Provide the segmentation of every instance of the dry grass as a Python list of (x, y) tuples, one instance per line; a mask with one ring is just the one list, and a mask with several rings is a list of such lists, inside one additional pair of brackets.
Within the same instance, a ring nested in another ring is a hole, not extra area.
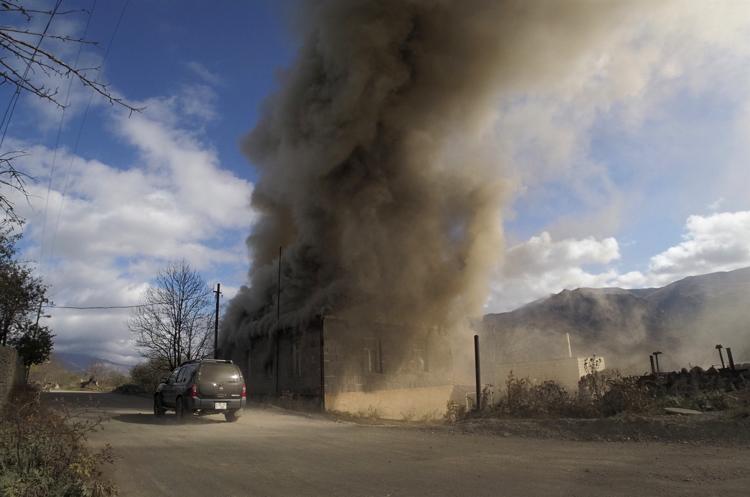
[[(487, 416), (527, 418), (551, 418), (555, 417), (588, 418), (607, 417), (623, 414), (652, 414), (663, 413), (663, 407), (679, 407), (707, 411), (724, 411), (732, 413), (739, 417), (750, 415), (750, 390), (714, 387), (692, 388), (669, 388), (666, 383), (644, 381), (643, 377), (625, 376), (616, 371), (594, 371), (581, 379), (577, 393), (571, 393), (553, 380), (535, 384), (527, 378), (516, 377), (511, 373), (506, 381), (504, 389), (495, 393), (496, 402), (483, 402), (484, 409), (480, 415)], [(487, 399), (494, 397), (485, 391), (482, 398)], [(461, 417), (453, 413), (456, 419)]]
[(116, 494), (115, 487), (103, 478), (100, 467), (104, 464), (112, 463), (112, 455), (110, 446), (95, 452), (90, 451), (86, 444), (87, 434), (99, 428), (102, 419), (79, 419), (62, 410), (47, 408), (40, 403), (38, 391), (31, 389), (16, 392), (0, 417), (0, 495), (10, 497), (108, 497)]

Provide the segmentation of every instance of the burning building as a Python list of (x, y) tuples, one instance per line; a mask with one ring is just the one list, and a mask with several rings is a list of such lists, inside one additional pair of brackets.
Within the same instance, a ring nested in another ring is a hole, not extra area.
[(465, 322), (481, 312), (502, 249), (501, 210), (509, 186), (491, 132), (500, 95), (558, 77), (570, 69), (576, 57), (619, 21), (620, 6), (610, 2), (563, 2), (415, 0), (329, 0), (301, 5), (300, 23), (302, 44), (295, 65), (281, 76), (279, 90), (268, 99), (255, 129), (244, 140), (243, 149), (259, 173), (251, 203), (259, 217), (248, 240), (252, 263), (248, 285), (233, 299), (222, 322), (221, 353), (245, 365), (251, 394), (278, 395), (289, 390), (328, 401), (334, 375), (340, 392), (381, 392), (380, 398), (394, 400), (402, 387), (450, 389), (457, 370), (470, 374), (470, 344), (465, 358), (446, 345), (454, 338), (471, 341)]
[(233, 350), (231, 357), (245, 372), (250, 397), (257, 399), (280, 397), (328, 410), (371, 414), (394, 419), (409, 417), (442, 417), (448, 400), (462, 400), (464, 388), (456, 386), (451, 348), (444, 331), (437, 329), (413, 330), (401, 325), (382, 323), (352, 323), (334, 316), (318, 316), (301, 326), (283, 329), (271, 335), (263, 335), (250, 340), (249, 348)]

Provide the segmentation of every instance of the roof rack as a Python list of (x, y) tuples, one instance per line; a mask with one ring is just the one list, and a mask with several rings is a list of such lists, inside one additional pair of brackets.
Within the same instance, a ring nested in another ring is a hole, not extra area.
[(207, 362), (210, 363), (221, 363), (232, 364), (234, 363), (230, 360), (220, 359), (204, 358), (200, 358), (182, 362), (180, 365), (181, 366), (188, 364)]

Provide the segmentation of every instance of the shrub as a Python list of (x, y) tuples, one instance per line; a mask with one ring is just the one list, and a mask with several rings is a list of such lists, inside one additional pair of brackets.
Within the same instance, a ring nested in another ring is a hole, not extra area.
[(133, 384), (140, 386), (146, 393), (153, 393), (160, 382), (161, 378), (169, 374), (170, 372), (168, 365), (156, 360), (151, 360), (137, 365), (131, 369), (130, 376)]
[(637, 377), (623, 377), (618, 373), (614, 373), (608, 380), (603, 394), (596, 402), (596, 406), (599, 412), (605, 416), (610, 416), (625, 412), (636, 413), (640, 413), (645, 412), (655, 407), (655, 400), (650, 394), (647, 388), (639, 383)]
[(517, 378), (511, 372), (507, 378), (505, 396), (500, 399), (495, 409), (506, 415), (528, 417), (543, 417), (553, 415), (569, 415), (576, 410), (575, 402), (566, 389), (556, 382), (549, 380), (535, 385), (527, 378)]
[(454, 423), (461, 419), (465, 417), (467, 413), (465, 404), (450, 400), (447, 404), (445, 416), (445, 420), (450, 423)]
[(95, 452), (90, 451), (86, 444), (86, 435), (99, 427), (102, 419), (92, 420), (76, 418), (69, 413), (47, 408), (40, 403), (38, 391), (27, 389), (15, 394), (2, 414), (0, 421), (0, 495), (11, 497), (103, 497), (116, 495), (115, 487), (101, 476), (100, 465), (113, 462), (110, 446)]

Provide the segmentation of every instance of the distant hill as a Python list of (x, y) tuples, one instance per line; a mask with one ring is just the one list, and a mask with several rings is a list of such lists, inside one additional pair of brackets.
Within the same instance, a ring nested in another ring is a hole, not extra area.
[(495, 342), (502, 361), (519, 361), (567, 356), (566, 332), (570, 334), (574, 355), (598, 354), (605, 357), (607, 365), (625, 369), (648, 370), (648, 354), (656, 350), (663, 351), (662, 362), (667, 368), (678, 368), (692, 364), (706, 365), (719, 364), (719, 358), (714, 346), (719, 343), (732, 348), (736, 362), (747, 362), (750, 358), (750, 267), (729, 272), (719, 272), (686, 278), (661, 288), (629, 289), (612, 288), (567, 290), (533, 302), (511, 312), (485, 315), (482, 321), (482, 330), (487, 340)]
[(98, 364), (103, 366), (107, 369), (125, 374), (130, 371), (131, 366), (120, 364), (97, 357), (85, 354), (65, 352), (53, 352), (54, 358), (65, 366), (64, 367), (73, 372), (82, 373), (89, 369), (93, 365)]

